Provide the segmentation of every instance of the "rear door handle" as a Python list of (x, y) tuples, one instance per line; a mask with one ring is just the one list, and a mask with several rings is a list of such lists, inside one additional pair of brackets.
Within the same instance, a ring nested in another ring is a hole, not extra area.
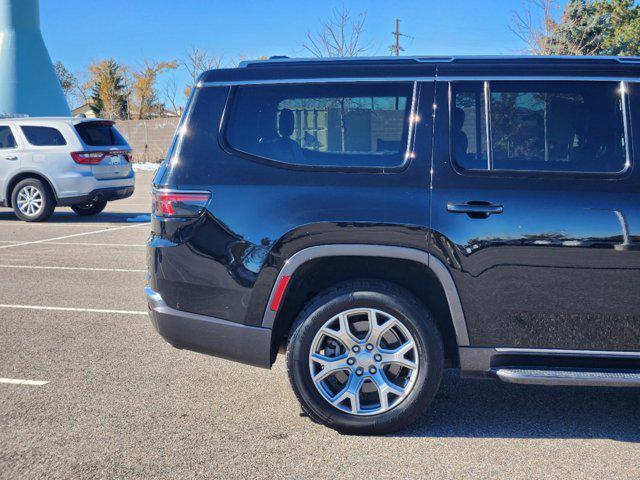
[(18, 156), (13, 156), (9, 155), (4, 157), (7, 160), (18, 160)]
[(502, 205), (493, 204), (486, 202), (468, 202), (463, 204), (449, 203), (447, 205), (447, 211), (451, 213), (456, 213), (467, 214), (470, 216), (477, 218), (485, 218), (493, 214), (499, 214), (503, 213), (504, 209)]

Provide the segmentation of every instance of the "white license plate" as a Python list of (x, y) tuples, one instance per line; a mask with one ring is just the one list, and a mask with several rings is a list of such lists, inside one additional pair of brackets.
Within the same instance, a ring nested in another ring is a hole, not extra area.
[(121, 155), (116, 155), (114, 156), (110, 156), (107, 162), (110, 165), (119, 165), (123, 164), (123, 160), (124, 160)]

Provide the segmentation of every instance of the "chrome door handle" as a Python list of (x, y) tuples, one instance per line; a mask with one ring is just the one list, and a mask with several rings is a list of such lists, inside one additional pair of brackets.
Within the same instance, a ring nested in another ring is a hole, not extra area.
[(493, 204), (486, 202), (470, 202), (462, 204), (448, 203), (447, 206), (447, 211), (451, 213), (458, 213), (467, 214), (473, 218), (485, 218), (493, 214), (499, 214), (503, 213), (504, 209), (502, 205)]
[(9, 160), (18, 160), (18, 156), (14, 156), (8, 155), (9, 156), (5, 156), (4, 159)]

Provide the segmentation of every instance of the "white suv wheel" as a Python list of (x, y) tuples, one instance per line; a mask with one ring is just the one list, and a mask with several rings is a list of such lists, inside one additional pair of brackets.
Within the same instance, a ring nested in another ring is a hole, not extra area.
[(17, 207), (25, 216), (32, 217), (37, 216), (42, 210), (44, 202), (43, 193), (36, 187), (32, 185), (26, 185), (18, 191), (17, 198)]

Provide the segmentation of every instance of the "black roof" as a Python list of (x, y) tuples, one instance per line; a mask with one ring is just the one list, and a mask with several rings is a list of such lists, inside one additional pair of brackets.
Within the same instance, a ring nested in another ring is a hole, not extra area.
[(352, 78), (363, 77), (409, 77), (454, 76), (574, 76), (634, 78), (640, 77), (640, 57), (535, 56), (451, 56), (399, 57), (381, 57), (327, 58), (301, 58), (273, 57), (267, 60), (243, 61), (238, 68), (210, 70), (204, 73), (200, 80), (204, 82), (235, 82), (265, 80), (346, 77)]

